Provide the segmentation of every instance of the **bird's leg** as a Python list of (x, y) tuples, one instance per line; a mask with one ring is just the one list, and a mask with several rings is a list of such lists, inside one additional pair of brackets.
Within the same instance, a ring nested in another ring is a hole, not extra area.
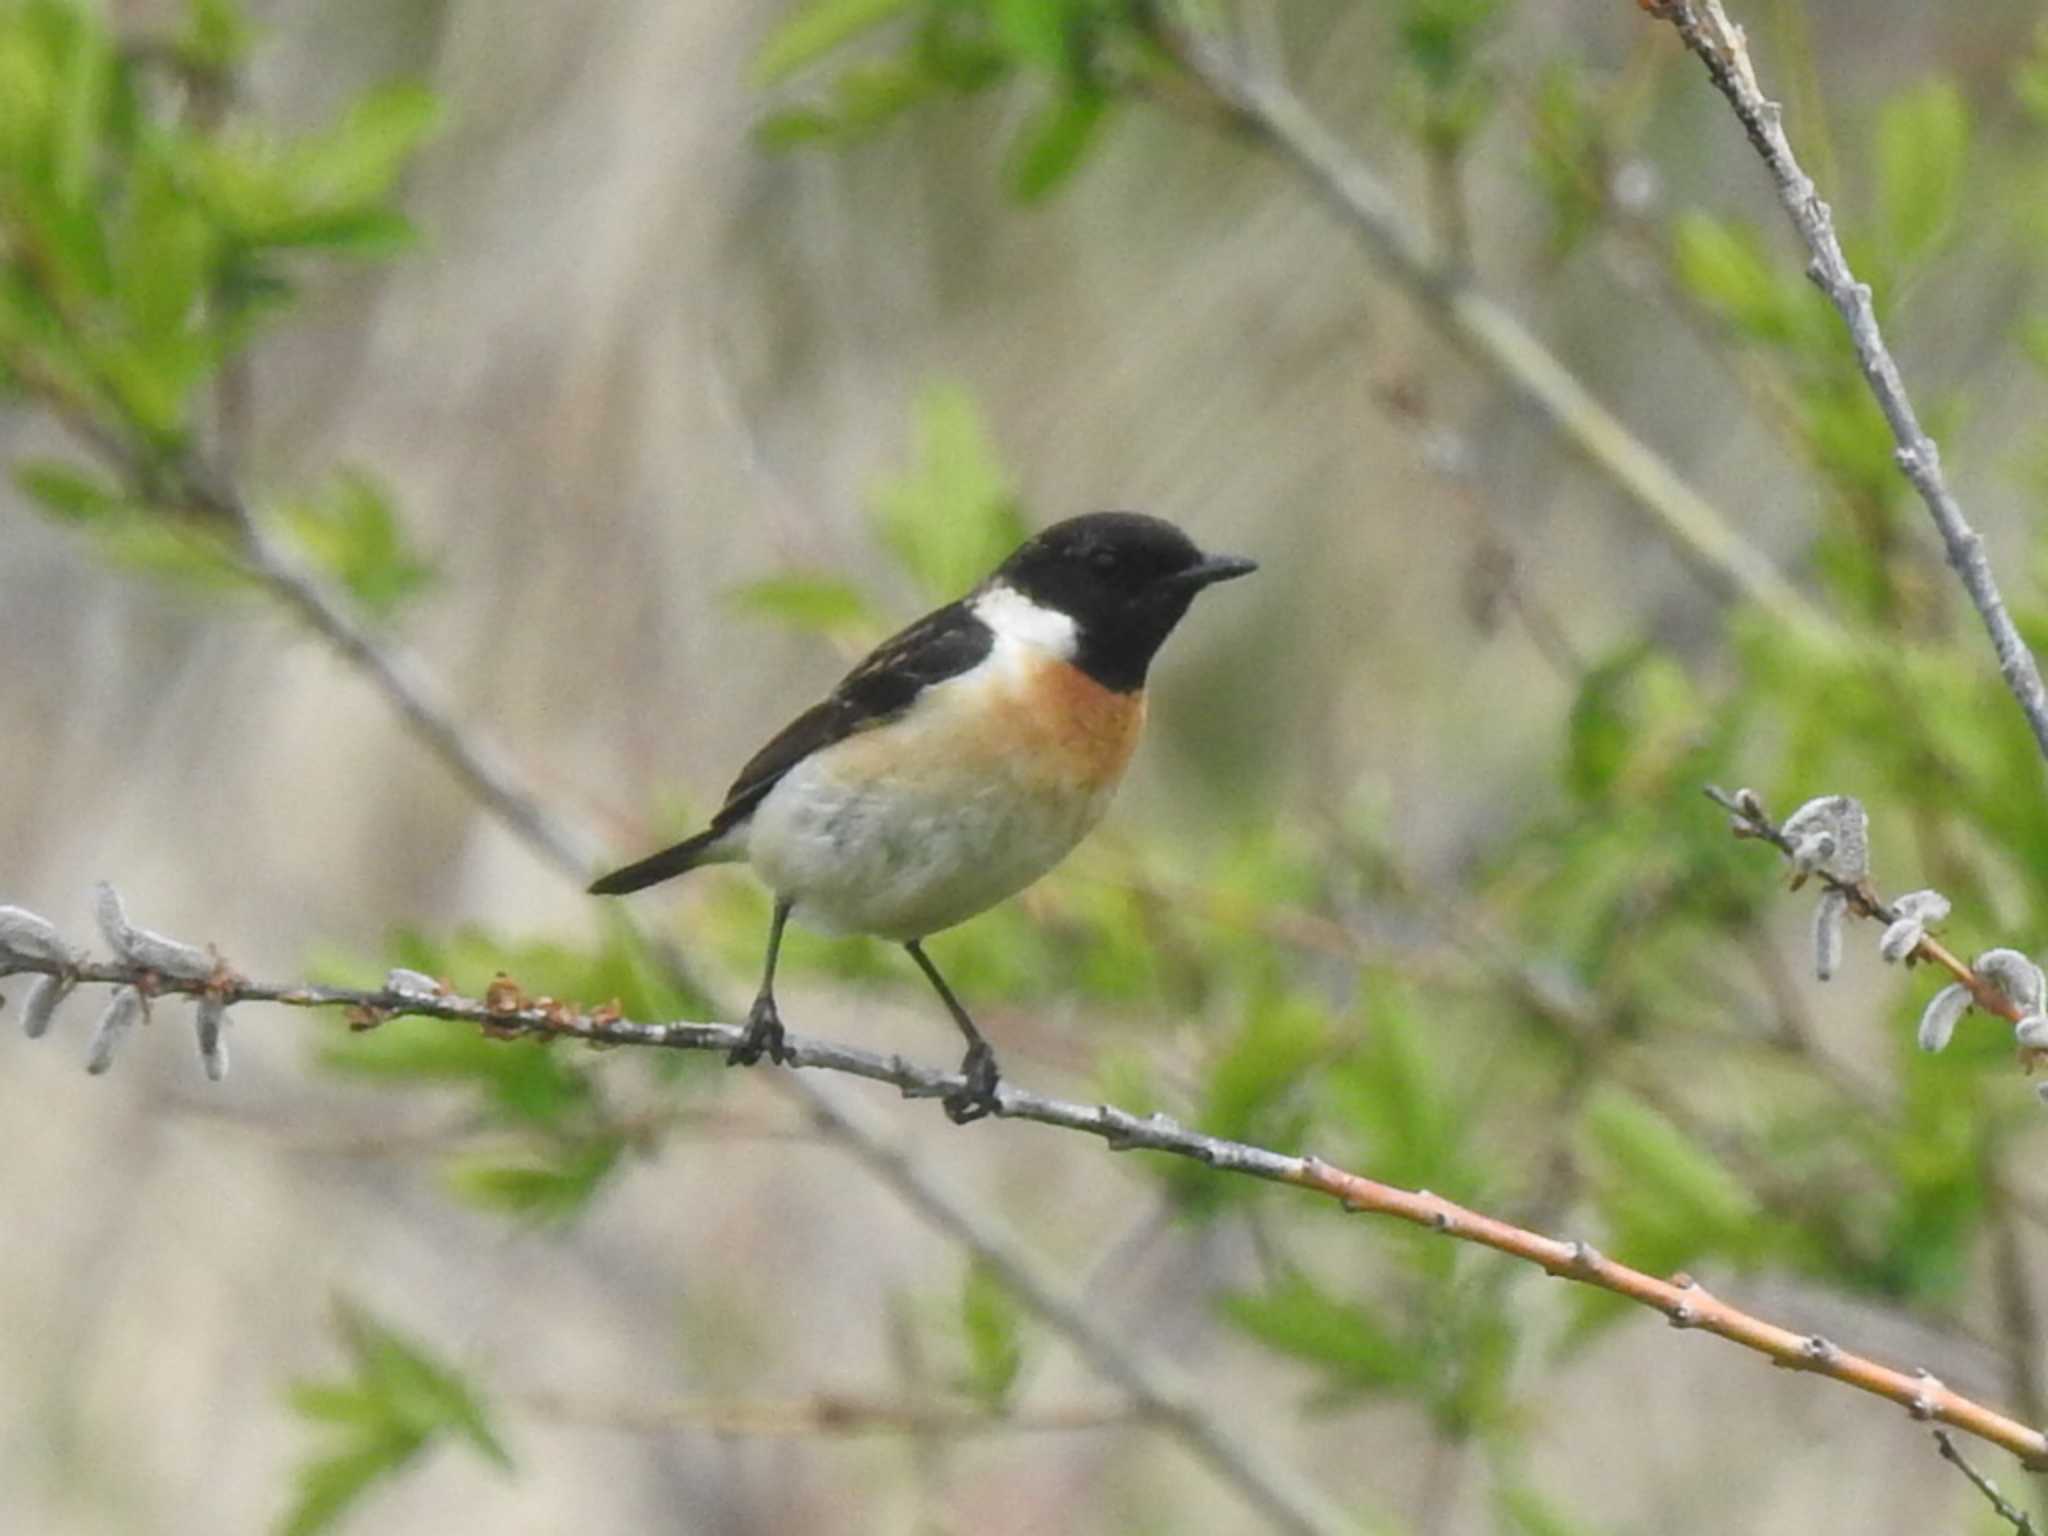
[(961, 1070), (966, 1081), (963, 1088), (947, 1095), (942, 1102), (948, 1116), (955, 1124), (965, 1124), (997, 1111), (999, 1103), (996, 1092), (1000, 1076), (994, 1052), (916, 939), (904, 945), (939, 995), (969, 1045)]
[(774, 907), (761, 987), (750, 1009), (744, 1038), (728, 1054), (727, 1065), (754, 1065), (765, 1053), (777, 1065), (794, 1060), (794, 1054), (784, 1043), (784, 1032), (773, 994), (774, 975), (784, 928), (791, 909), (790, 900), (778, 898)]

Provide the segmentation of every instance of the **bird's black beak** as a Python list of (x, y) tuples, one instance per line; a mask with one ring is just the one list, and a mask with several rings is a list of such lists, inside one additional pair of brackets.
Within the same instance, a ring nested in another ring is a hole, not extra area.
[(1210, 555), (1194, 566), (1177, 573), (1168, 580), (1172, 585), (1189, 590), (1198, 590), (1217, 583), (1248, 575), (1258, 568), (1256, 561), (1242, 557), (1222, 555)]

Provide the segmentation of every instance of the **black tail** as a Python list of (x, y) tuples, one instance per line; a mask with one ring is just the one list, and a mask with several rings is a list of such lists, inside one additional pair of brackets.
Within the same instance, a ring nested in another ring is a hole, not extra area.
[(684, 873), (703, 861), (710, 846), (724, 836), (727, 829), (713, 828), (601, 877), (588, 887), (589, 893), (599, 895), (618, 895), (633, 892)]

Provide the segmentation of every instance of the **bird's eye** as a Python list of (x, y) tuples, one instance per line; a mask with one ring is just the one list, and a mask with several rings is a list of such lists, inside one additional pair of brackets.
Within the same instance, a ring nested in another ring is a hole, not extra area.
[(1097, 547), (1088, 554), (1089, 565), (1099, 573), (1107, 574), (1115, 570), (1120, 562), (1116, 551), (1107, 547)]

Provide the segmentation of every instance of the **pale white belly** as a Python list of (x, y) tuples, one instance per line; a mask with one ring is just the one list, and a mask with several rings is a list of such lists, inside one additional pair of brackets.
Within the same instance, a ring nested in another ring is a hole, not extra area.
[(1114, 782), (1080, 789), (1021, 784), (984, 764), (934, 764), (912, 777), (855, 776), (833, 747), (797, 765), (763, 800), (746, 832), (747, 853), (753, 865), (778, 894), (794, 902), (793, 915), (808, 926), (907, 941), (951, 927), (1025, 888), (1054, 867), (1099, 820), (1113, 793)]

